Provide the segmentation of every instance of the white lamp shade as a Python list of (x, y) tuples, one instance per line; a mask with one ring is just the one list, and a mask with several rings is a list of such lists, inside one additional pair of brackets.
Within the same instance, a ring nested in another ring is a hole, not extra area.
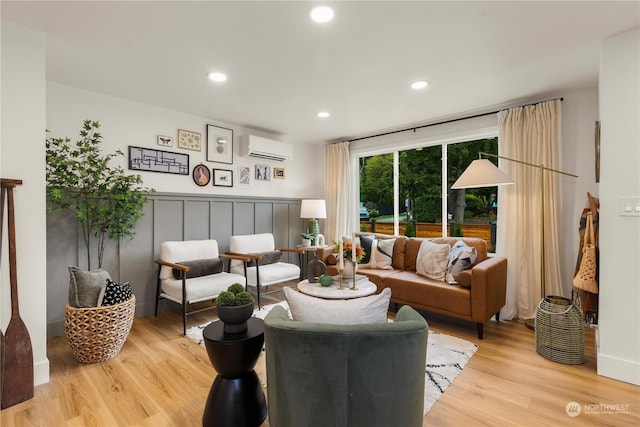
[(319, 199), (308, 199), (306, 200), (302, 200), (301, 207), (300, 218), (312, 218), (310, 219), (319, 218), (326, 218), (326, 209), (325, 200)]
[(451, 189), (460, 189), (486, 187), (515, 184), (515, 182), (507, 175), (499, 169), (488, 159), (479, 159), (473, 161), (452, 186)]

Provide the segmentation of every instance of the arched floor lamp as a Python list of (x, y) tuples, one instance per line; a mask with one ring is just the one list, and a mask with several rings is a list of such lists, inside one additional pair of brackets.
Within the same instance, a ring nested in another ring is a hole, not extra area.
[[(546, 293), (545, 265), (546, 263), (544, 245), (545, 240), (544, 213), (545, 209), (544, 188), (544, 171), (557, 173), (577, 178), (579, 176), (547, 167), (541, 164), (537, 165), (527, 162), (485, 152), (479, 152), (480, 159), (472, 161), (472, 162), (451, 187), (451, 189), (459, 189), (488, 187), (515, 184), (513, 180), (490, 161), (481, 157), (488, 156), (515, 162), (539, 169), (540, 182), (541, 228), (540, 238), (541, 280), (541, 299), (545, 299)], [(530, 329), (535, 330), (535, 319), (525, 319), (525, 325)]]

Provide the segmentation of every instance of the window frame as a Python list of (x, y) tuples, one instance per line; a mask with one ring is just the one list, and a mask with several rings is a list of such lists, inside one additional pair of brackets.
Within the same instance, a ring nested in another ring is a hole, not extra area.
[[(473, 141), (488, 138), (498, 138), (498, 131), (497, 114), (465, 120), (455, 123), (449, 123), (421, 129), (408, 136), (404, 135), (406, 132), (365, 139), (350, 143), (349, 149), (351, 158), (351, 174), (354, 178), (352, 192), (356, 195), (353, 208), (355, 212), (360, 204), (360, 173), (359, 166), (361, 158), (393, 153), (394, 229), (394, 235), (399, 235), (399, 155), (401, 151), (437, 146), (441, 146), (442, 151), (441, 162), (442, 180), (441, 184), (442, 194), (442, 218), (447, 218), (448, 194), (447, 182), (448, 170), (447, 149), (449, 145)], [(442, 237), (447, 235), (447, 223), (442, 220)], [(360, 230), (358, 225), (354, 230)]]

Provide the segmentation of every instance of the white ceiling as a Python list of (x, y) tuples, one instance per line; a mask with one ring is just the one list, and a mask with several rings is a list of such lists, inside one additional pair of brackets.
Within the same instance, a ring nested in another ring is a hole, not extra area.
[[(2, 18), (46, 32), (47, 79), (114, 96), (234, 124), (272, 132), (291, 142), (318, 143), (338, 140), (488, 109), (516, 101), (535, 99), (566, 90), (597, 86), (601, 39), (640, 26), (640, 2), (585, 1), (553, 2), (526, 2), (344, 1), (324, 2), (335, 7), (335, 19), (325, 26), (311, 22), (306, 13), (315, 2), (292, 1), (224, 2), (151, 1), (133, 2), (15, 2), (3, 0), (0, 5)], [(225, 71), (228, 82), (219, 85), (207, 79), (209, 71)], [(408, 87), (416, 79), (428, 79), (430, 87), (417, 93)], [(330, 119), (317, 119), (318, 110), (331, 111)]]

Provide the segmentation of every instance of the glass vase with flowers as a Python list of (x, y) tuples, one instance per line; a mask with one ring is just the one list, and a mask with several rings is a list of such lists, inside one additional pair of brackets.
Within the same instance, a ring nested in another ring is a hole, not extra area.
[(362, 246), (353, 243), (352, 241), (345, 241), (341, 240), (338, 242), (333, 244), (333, 250), (337, 253), (339, 258), (337, 266), (340, 274), (340, 287), (342, 287), (342, 279), (352, 278), (355, 285), (355, 277), (357, 270), (358, 263), (365, 256), (365, 252)]

